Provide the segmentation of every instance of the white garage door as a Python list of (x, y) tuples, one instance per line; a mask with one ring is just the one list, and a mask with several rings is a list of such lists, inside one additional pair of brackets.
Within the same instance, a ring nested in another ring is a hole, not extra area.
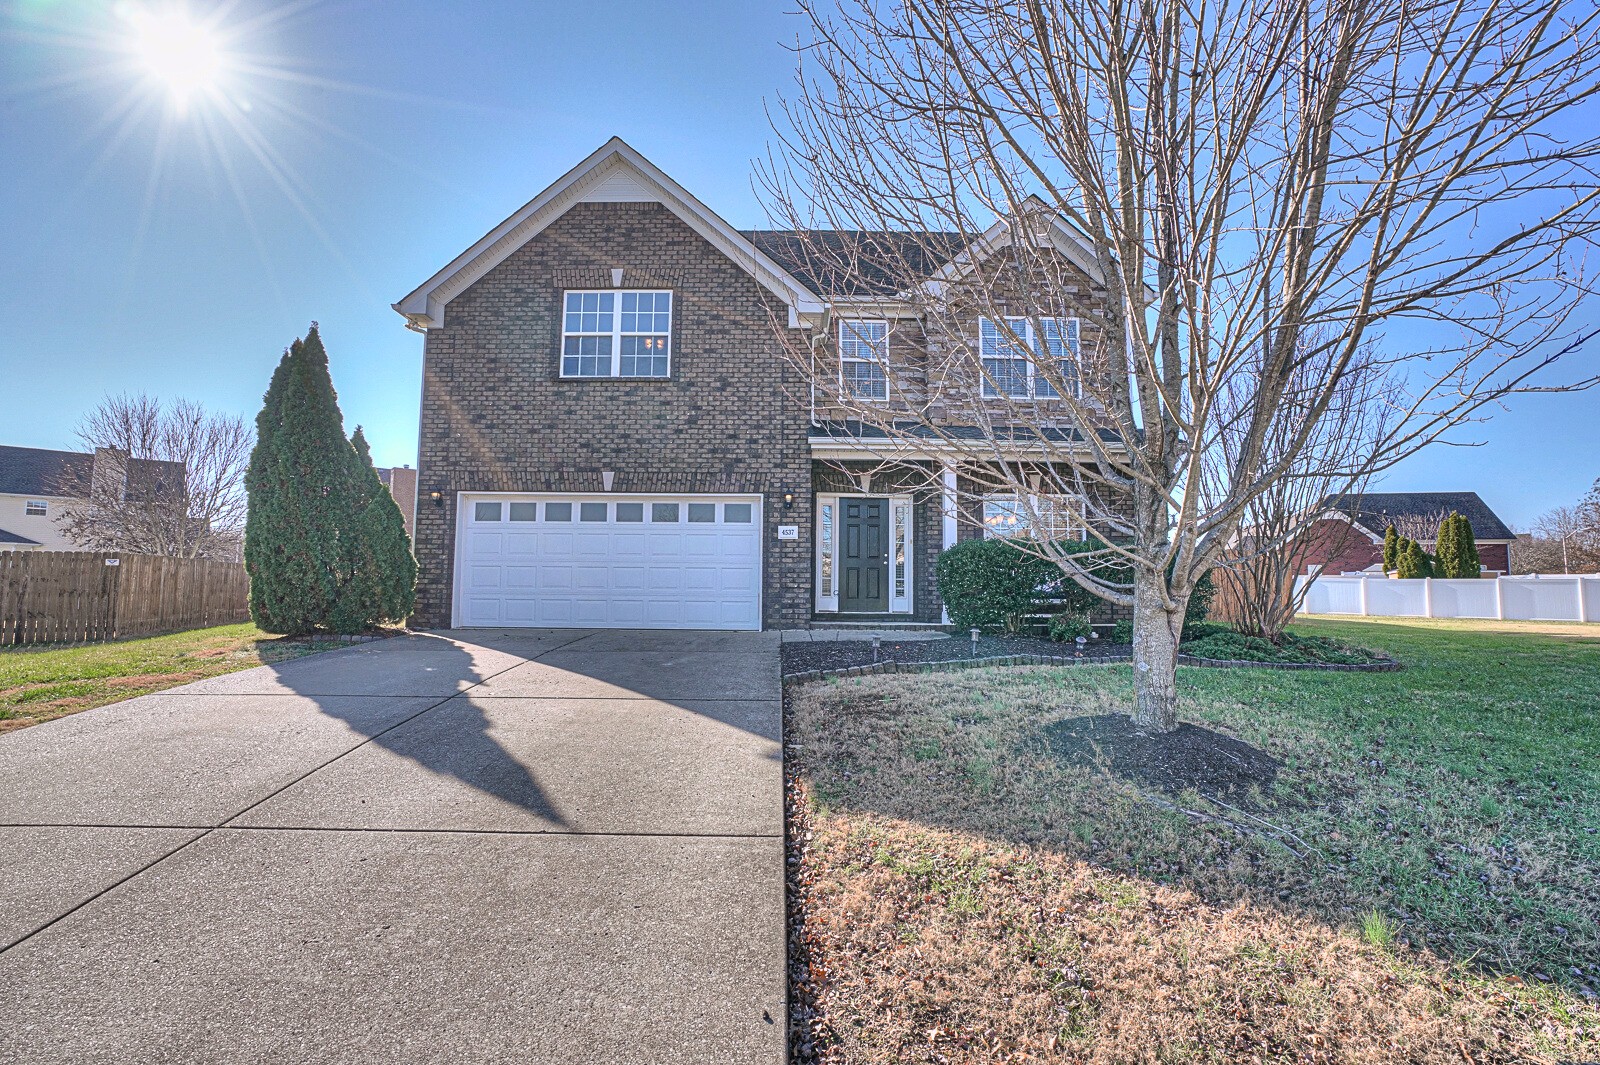
[(760, 629), (761, 519), (759, 496), (619, 496), (469, 495), (461, 496), (458, 543), (457, 624), (468, 626), (605, 627), (732, 629)]

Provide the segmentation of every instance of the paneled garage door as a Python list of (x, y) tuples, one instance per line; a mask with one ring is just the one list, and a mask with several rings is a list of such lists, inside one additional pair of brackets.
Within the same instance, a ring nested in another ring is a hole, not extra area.
[(573, 496), (464, 494), (460, 499), (456, 624), (467, 626), (599, 627), (760, 629), (761, 513), (760, 496)]

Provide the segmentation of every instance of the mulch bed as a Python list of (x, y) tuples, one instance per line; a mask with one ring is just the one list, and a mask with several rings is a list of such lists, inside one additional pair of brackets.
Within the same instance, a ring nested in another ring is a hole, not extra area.
[(1211, 730), (1185, 722), (1169, 734), (1153, 735), (1142, 732), (1125, 715), (1102, 715), (1058, 721), (1045, 728), (1047, 742), (1054, 755), (1074, 764), (1092, 767), (1103, 765), (1114, 776), (1175, 795), (1191, 788), (1206, 796), (1244, 796), (1254, 787), (1269, 791), (1282, 764), (1258, 748)]
[(837, 670), (883, 662), (914, 663), (945, 662), (1023, 655), (1057, 656), (1087, 659), (1125, 657), (1131, 654), (1131, 645), (1114, 643), (1105, 639), (1088, 641), (1081, 650), (1073, 642), (1058, 642), (1036, 637), (1010, 636), (980, 636), (975, 654), (971, 639), (960, 637), (945, 639), (910, 641), (882, 640), (876, 659), (869, 640), (836, 640), (785, 644), (782, 648), (782, 671), (786, 676), (816, 670)]

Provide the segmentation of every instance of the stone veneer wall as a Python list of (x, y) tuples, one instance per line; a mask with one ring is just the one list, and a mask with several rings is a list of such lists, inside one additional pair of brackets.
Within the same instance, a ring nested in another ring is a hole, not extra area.
[[(443, 326), (427, 332), (420, 432), (416, 552), (420, 566), (416, 625), (448, 626), (450, 617), (457, 492), (480, 491), (601, 492), (603, 470), (615, 471), (614, 492), (679, 493), (759, 493), (765, 498), (764, 624), (769, 627), (804, 624), (811, 610), (811, 473), (802, 382), (781, 353), (787, 308), (746, 273), (658, 203), (580, 203), (447, 304)], [(563, 289), (612, 289), (611, 269), (623, 268), (622, 287), (674, 291), (671, 376), (666, 379), (561, 379), (559, 362)], [(798, 541), (777, 541), (777, 524), (800, 525)], [(445, 507), (429, 503), (432, 490), (445, 493)], [(783, 510), (783, 493), (794, 493), (793, 508)]]

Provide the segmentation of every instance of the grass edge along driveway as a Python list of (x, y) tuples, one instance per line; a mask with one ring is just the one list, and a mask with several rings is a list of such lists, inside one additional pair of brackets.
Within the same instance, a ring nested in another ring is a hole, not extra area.
[(313, 642), (270, 635), (249, 624), (233, 624), (101, 644), (0, 649), (0, 733), (213, 676), (282, 661), (334, 647), (337, 643)]
[[(1600, 641), (1550, 627), (1383, 621), (1315, 621), (1302, 629), (1390, 651), (1407, 664), (1395, 674), (1181, 670), (1182, 718), (1259, 747), (1281, 762), (1276, 782), (1229, 813), (1194, 793), (1156, 797), (1099, 766), (1063, 763), (1051, 741), (1059, 722), (1125, 711), (1132, 693), (1128, 667), (1004, 669), (840, 679), (792, 688), (787, 743), (803, 823), (791, 826), (804, 854), (794, 896), (810, 980), (796, 1012), (803, 1060), (870, 1062), (1051, 1060), (1554, 1061), (1600, 1059), (1600, 802)], [(1254, 816), (1308, 844), (1301, 858), (1263, 832), (1237, 830)]]

